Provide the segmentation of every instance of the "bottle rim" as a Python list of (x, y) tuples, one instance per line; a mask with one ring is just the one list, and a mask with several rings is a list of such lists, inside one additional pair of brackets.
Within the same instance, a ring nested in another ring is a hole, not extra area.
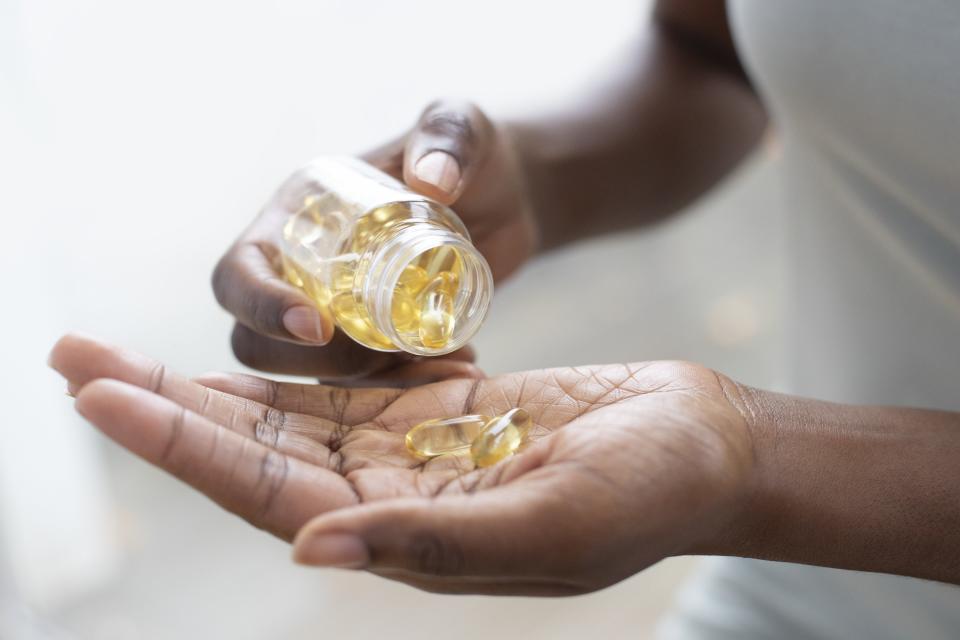
[[(493, 288), (492, 274), (485, 259), (470, 242), (468, 236), (434, 221), (420, 218), (408, 220), (391, 227), (389, 234), (371, 256), (364, 277), (357, 279), (365, 284), (360, 297), (368, 301), (368, 312), (373, 324), (401, 350), (415, 355), (436, 356), (452, 352), (462, 347), (477, 333), (488, 312)], [(463, 263), (463, 277), (454, 307), (456, 320), (453, 335), (443, 348), (431, 348), (409, 341), (394, 326), (392, 318), (393, 295), (404, 268), (423, 253), (441, 247), (448, 247), (457, 251)]]

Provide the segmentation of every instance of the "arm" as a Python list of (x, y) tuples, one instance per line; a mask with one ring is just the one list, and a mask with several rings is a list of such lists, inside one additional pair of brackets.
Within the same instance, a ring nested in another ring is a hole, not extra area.
[[(473, 105), (447, 101), (433, 102), (405, 136), (365, 155), (367, 160), (407, 182), (412, 188), (454, 207), (498, 280), (508, 276), (537, 249), (549, 248), (587, 236), (653, 221), (677, 211), (721, 179), (754, 145), (765, 127), (765, 114), (740, 69), (730, 36), (723, 0), (661, 0), (645, 37), (604, 91), (591, 91), (584, 104), (532, 122), (495, 123)], [(296, 171), (271, 198), (258, 217), (225, 254), (214, 271), (213, 286), (218, 301), (237, 319), (232, 340), (234, 352), (243, 363), (261, 370), (339, 380), (359, 376), (367, 383), (397, 384), (407, 372), (408, 358), (369, 351), (333, 329), (332, 315), (276, 276), (276, 221), (296, 211), (301, 204), (290, 193), (309, 193), (310, 171)], [(457, 355), (463, 361), (473, 358), (468, 352)]]
[(758, 391), (733, 394), (751, 426), (756, 461), (749, 490), (732, 527), (702, 551), (708, 552), (913, 576), (960, 584), (960, 413), (904, 408), (842, 405)]
[(660, 0), (643, 38), (629, 50), (612, 78), (589, 91), (588, 98), (552, 116), (513, 124), (511, 128), (527, 179), (528, 193), (536, 215), (544, 249), (592, 235), (652, 222), (682, 209), (724, 177), (755, 146), (766, 126), (766, 115), (748, 81), (735, 50), (723, 1)]
[[(305, 563), (326, 564), (332, 560), (311, 544), (332, 531), (357, 535), (367, 549), (361, 566), (375, 570), (390, 567), (423, 573), (416, 540), (426, 537), (450, 566), (441, 565), (440, 574), (461, 572), (460, 580), (447, 578), (439, 588), (444, 591), (530, 592), (512, 582), (522, 577), (547, 580), (557, 593), (595, 590), (624, 578), (667, 556), (696, 554), (731, 555), (902, 575), (960, 584), (960, 413), (901, 408), (840, 405), (748, 389), (712, 371), (680, 363), (654, 363), (638, 367), (630, 378), (609, 370), (598, 374), (606, 395), (614, 388), (626, 396), (641, 390), (628, 417), (599, 409), (592, 420), (588, 411), (544, 457), (517, 461), (532, 477), (551, 479), (539, 488), (561, 503), (520, 491), (492, 502), (478, 498), (429, 504), (378, 504), (320, 516), (299, 533), (294, 557)], [(488, 564), (499, 567), (494, 588), (476, 581), (462, 567), (482, 568)]]
[[(50, 360), (76, 395), (78, 410), (118, 443), (196, 487), (228, 509), (287, 540), (295, 539), (294, 558), (305, 564), (361, 569), (432, 591), (500, 594), (565, 595), (598, 590), (670, 556), (705, 553), (754, 557), (915, 576), (960, 584), (960, 413), (838, 405), (751, 390), (705, 367), (683, 362), (653, 362), (519, 372), (486, 379), (452, 379), (411, 389), (352, 389), (274, 382), (249, 376), (207, 375), (201, 382), (183, 379), (148, 358), (85, 338), (67, 336), (55, 348)], [(465, 413), (499, 414), (515, 406), (527, 409), (536, 425), (522, 452), (486, 469), (449, 455), (425, 462), (412, 458), (403, 445), (404, 432), (422, 420)]]

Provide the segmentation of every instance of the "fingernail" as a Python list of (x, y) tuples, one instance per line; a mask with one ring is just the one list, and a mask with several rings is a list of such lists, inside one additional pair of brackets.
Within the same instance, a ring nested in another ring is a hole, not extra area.
[(369, 563), (369, 553), (363, 541), (355, 535), (340, 533), (318, 533), (298, 541), (294, 548), (293, 558), (295, 562), (306, 565), (355, 569), (366, 567)]
[(454, 194), (461, 178), (461, 172), (457, 160), (451, 155), (442, 151), (431, 151), (419, 159), (414, 168), (414, 174), (419, 180), (433, 185), (448, 194)]
[(326, 343), (319, 313), (316, 309), (305, 306), (294, 306), (285, 312), (282, 319), (284, 327), (294, 336), (307, 342), (319, 344)]
[(79, 386), (72, 382), (68, 382), (66, 389), (66, 395), (70, 396), (75, 398), (77, 393), (79, 390)]

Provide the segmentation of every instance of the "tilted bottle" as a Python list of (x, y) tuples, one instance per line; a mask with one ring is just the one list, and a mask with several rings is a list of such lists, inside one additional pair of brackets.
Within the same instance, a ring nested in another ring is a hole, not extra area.
[(285, 222), (280, 243), (284, 277), (307, 294), (319, 307), (329, 309), (338, 328), (361, 344), (378, 351), (404, 351), (418, 355), (441, 355), (465, 346), (481, 326), (488, 309), (494, 284), (487, 262), (471, 242), (466, 227), (450, 208), (411, 190), (401, 182), (358, 159), (346, 157), (323, 157), (312, 162), (305, 170), (310, 184), (300, 209)]

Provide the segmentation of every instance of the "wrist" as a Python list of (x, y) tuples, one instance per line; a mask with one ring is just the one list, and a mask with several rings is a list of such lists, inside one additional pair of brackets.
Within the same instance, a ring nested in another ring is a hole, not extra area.
[(704, 528), (705, 534), (685, 551), (685, 555), (707, 555), (752, 556), (750, 552), (756, 545), (756, 539), (762, 529), (758, 512), (759, 505), (758, 498), (765, 493), (761, 487), (767, 481), (764, 462), (765, 453), (763, 449), (770, 441), (770, 431), (775, 423), (770, 411), (768, 393), (739, 383), (718, 372), (714, 372), (726, 403), (740, 418), (736, 437), (729, 438), (738, 443), (731, 448), (739, 470), (737, 483), (722, 503), (718, 505), (711, 523)]
[(960, 485), (960, 416), (956, 413), (894, 407), (843, 405), (741, 387), (733, 404), (739, 403), (750, 433), (753, 461), (740, 498), (731, 506), (710, 540), (692, 552), (714, 555), (728, 555), (904, 575), (955, 582), (960, 581), (960, 554), (956, 553), (960, 516), (955, 488)]

